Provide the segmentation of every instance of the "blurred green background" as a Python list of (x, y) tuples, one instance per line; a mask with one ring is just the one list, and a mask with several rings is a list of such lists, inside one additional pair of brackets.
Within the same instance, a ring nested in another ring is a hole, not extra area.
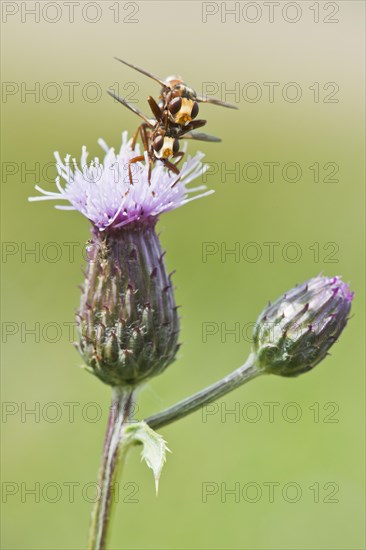
[[(88, 223), (79, 213), (55, 211), (52, 203), (27, 203), (36, 182), (53, 191), (43, 174), (25, 174), (38, 162), (41, 169), (53, 160), (53, 150), (78, 156), (84, 143), (92, 155), (99, 154), (98, 137), (118, 148), (122, 129), (134, 130), (139, 120), (110, 99), (104, 90), (118, 82), (121, 95), (134, 94), (137, 106), (146, 111), (146, 95), (159, 95), (159, 85), (112, 60), (117, 55), (162, 76), (178, 72), (200, 93), (203, 82), (214, 82), (218, 97), (236, 103), (235, 95), (221, 96), (219, 90), (240, 87), (239, 112), (201, 105), (201, 116), (208, 119), (207, 132), (223, 137), (222, 144), (190, 144), (189, 151), (204, 150), (207, 161), (219, 163), (217, 175), (207, 175), (207, 184), (216, 194), (161, 217), (159, 227), (169, 270), (176, 269), (177, 302), (182, 305), (182, 346), (178, 361), (141, 391), (137, 416), (144, 418), (224, 376), (244, 361), (251, 347), (246, 334), (225, 335), (225, 329), (242, 329), (254, 321), (268, 300), (317, 273), (342, 275), (356, 293), (352, 319), (329, 359), (309, 374), (293, 380), (270, 377), (254, 381), (220, 401), (207, 419), (198, 413), (161, 430), (172, 452), (161, 477), (159, 498), (155, 498), (152, 474), (133, 451), (122, 476), (110, 547), (138, 549), (364, 549), (364, 414), (365, 410), (364, 349), (364, 187), (364, 93), (363, 64), (364, 4), (360, 2), (300, 2), (300, 20), (290, 23), (297, 13), (281, 2), (270, 23), (268, 8), (262, 3), (241, 3), (237, 22), (219, 3), (149, 1), (145, 2), (79, 2), (71, 24), (64, 2), (52, 3), (36, 23), (20, 4), (32, 9), (34, 2), (3, 2), (2, 47), (3, 104), (2, 191), (3, 284), (2, 289), (3, 350), (2, 373), (3, 420), (2, 425), (2, 549), (84, 549), (89, 518), (110, 399), (110, 389), (78, 368), (81, 362), (70, 342), (67, 323), (72, 323), (79, 298), (83, 245), (89, 236)], [(255, 183), (223, 172), (238, 163), (241, 172), (254, 162), (262, 168), (262, 176)], [(282, 178), (283, 165), (297, 162), (303, 175), (296, 183)], [(202, 250), (205, 242), (216, 243), (218, 252), (202, 260)], [(294, 81), (302, 95), (297, 102), (288, 101), (296, 90), (283, 86)], [(220, 251), (237, 246), (242, 257), (220, 256)], [(268, 178), (268, 162), (278, 162), (273, 183)], [(202, 338), (205, 322), (217, 328), (216, 334)], [(269, 261), (267, 242), (277, 242), (273, 261)], [(246, 247), (254, 242), (262, 257), (253, 262), (254, 250)], [(248, 100), (255, 96), (251, 81), (262, 94), (256, 103)], [(39, 85), (39, 97), (21, 94)], [(334, 182), (326, 179), (336, 164), (339, 169)], [(70, 83), (76, 83), (74, 101), (69, 100)], [(291, 262), (296, 250), (287, 243), (295, 243), (302, 256)], [(314, 177), (314, 163), (320, 163), (319, 182)], [(275, 83), (273, 102), (269, 98), (269, 82)], [(69, 257), (70, 243), (75, 243), (75, 258)], [(93, 92), (100, 90), (103, 96), (93, 102)], [(207, 482), (213, 494), (203, 498)], [(268, 402), (274, 407), (274, 418), (270, 419)], [(274, 498), (269, 495), (270, 482), (274, 482)], [(203, 23), (203, 10), (213, 11)], [(39, 337), (26, 332), (36, 326)], [(235, 486), (238, 494), (224, 494)], [(52, 103), (56, 90), (62, 97)], [(235, 409), (240, 417), (225, 412)]]

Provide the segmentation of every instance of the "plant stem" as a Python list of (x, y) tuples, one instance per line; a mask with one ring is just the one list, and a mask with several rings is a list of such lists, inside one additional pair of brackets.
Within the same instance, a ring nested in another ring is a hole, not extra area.
[[(133, 401), (133, 395), (132, 390), (127, 390), (116, 386), (112, 390), (112, 400), (110, 413), (104, 445), (99, 477), (100, 494), (93, 511), (89, 537), (88, 550), (105, 550), (113, 500), (113, 491), (120, 462), (125, 458), (127, 448), (123, 444), (124, 429), (131, 416)], [(157, 429), (175, 421), (197, 410), (203, 406), (219, 398), (264, 372), (255, 365), (255, 357), (252, 353), (243, 365), (219, 381), (198, 392), (192, 396), (146, 419), (145, 422), (153, 429)]]
[(95, 504), (93, 511), (89, 535), (88, 550), (102, 550), (105, 548), (113, 501), (113, 492), (118, 470), (121, 460), (125, 458), (126, 450), (122, 448), (123, 438), (123, 431), (131, 416), (133, 401), (133, 394), (132, 390), (124, 389), (117, 387), (112, 387), (112, 399), (106, 435), (104, 443), (102, 458), (99, 474), (99, 497)]
[(176, 404), (144, 420), (152, 429), (156, 430), (189, 414), (197, 410), (203, 406), (221, 397), (264, 372), (255, 366), (255, 355), (251, 354), (243, 365), (219, 381), (198, 392), (192, 396), (183, 400)]

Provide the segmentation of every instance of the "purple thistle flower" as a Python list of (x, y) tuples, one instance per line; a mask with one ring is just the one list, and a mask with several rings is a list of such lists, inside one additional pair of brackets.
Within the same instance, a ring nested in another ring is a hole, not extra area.
[(317, 276), (294, 288), (266, 307), (258, 319), (253, 333), (254, 348), (257, 358), (257, 365), (266, 371), (284, 376), (295, 376), (311, 369), (326, 357), (329, 349), (337, 340), (345, 327), (347, 322), (354, 294), (350, 290), (349, 286), (338, 276), (332, 277)]
[[(105, 153), (103, 163), (97, 158), (87, 163), (88, 154), (84, 145), (79, 166), (76, 161), (68, 155), (63, 162), (60, 157), (59, 153), (55, 152), (58, 174), (56, 181), (58, 192), (47, 191), (36, 185), (36, 189), (44, 196), (30, 197), (29, 201), (56, 200), (67, 200), (71, 205), (57, 205), (56, 209), (69, 210), (78, 210), (100, 230), (120, 228), (132, 222), (142, 221), (179, 207), (193, 200), (213, 193), (213, 191), (207, 191), (191, 196), (191, 194), (206, 190), (205, 185), (189, 189), (187, 185), (205, 172), (205, 168), (201, 161), (204, 155), (198, 152), (194, 157), (188, 156), (181, 169), (179, 176), (170, 172), (158, 161), (152, 170), (151, 183), (148, 182), (148, 162), (131, 164), (132, 176), (132, 186), (128, 172), (128, 162), (140, 154), (139, 145), (132, 151), (131, 146), (132, 140), (128, 140), (127, 132), (123, 132), (121, 150), (116, 154), (114, 148), (109, 148), (103, 140), (98, 140)], [(64, 188), (61, 184), (61, 177), (66, 183)]]
[[(129, 161), (140, 154), (139, 146), (134, 151), (124, 131), (120, 150), (117, 154), (101, 139), (99, 143), (106, 153), (103, 162), (96, 158), (87, 164), (87, 151), (83, 146), (80, 165), (68, 155), (63, 162), (55, 152), (58, 174), (56, 181), (58, 192), (51, 192), (35, 187), (44, 196), (30, 197), (29, 201), (54, 200), (67, 200), (70, 205), (55, 207), (64, 210), (77, 210), (92, 222), (92, 238), (88, 246), (88, 260), (77, 319), (79, 330), (79, 340), (76, 345), (86, 364), (88, 370), (104, 382), (112, 386), (134, 387), (163, 371), (175, 358), (179, 345), (179, 318), (175, 302), (173, 285), (165, 267), (164, 256), (155, 228), (158, 217), (161, 213), (174, 209), (195, 199), (213, 193), (202, 186), (189, 189), (188, 184), (204, 172), (205, 168), (201, 162), (204, 154), (198, 153), (185, 161), (178, 176), (170, 172), (160, 161), (153, 167), (150, 182), (148, 176), (148, 159), (145, 153), (145, 163), (131, 164), (132, 183), (128, 171)], [(60, 186), (61, 177), (66, 183), (65, 187)]]

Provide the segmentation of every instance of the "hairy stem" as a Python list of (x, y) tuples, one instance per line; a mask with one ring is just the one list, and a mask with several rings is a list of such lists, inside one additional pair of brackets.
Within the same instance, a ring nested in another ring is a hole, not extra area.
[(240, 367), (219, 381), (198, 392), (192, 396), (183, 400), (176, 404), (146, 419), (145, 421), (153, 430), (158, 429), (183, 417), (199, 409), (203, 406), (219, 398), (259, 375), (264, 372), (258, 369), (255, 364), (255, 357), (252, 353), (248, 358), (244, 365)]
[(123, 446), (123, 431), (131, 416), (133, 404), (133, 397), (132, 390), (128, 390), (117, 387), (112, 388), (112, 399), (110, 411), (99, 474), (99, 497), (93, 509), (88, 544), (88, 550), (103, 550), (105, 549), (113, 502), (113, 493), (120, 463), (125, 458), (126, 450)]

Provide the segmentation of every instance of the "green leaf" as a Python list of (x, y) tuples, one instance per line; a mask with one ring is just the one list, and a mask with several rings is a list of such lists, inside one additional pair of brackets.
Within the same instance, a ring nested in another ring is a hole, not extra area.
[(125, 430), (126, 438), (126, 444), (142, 444), (143, 446), (141, 457), (146, 462), (147, 466), (153, 470), (155, 481), (156, 494), (158, 494), (158, 487), (160, 475), (166, 459), (166, 451), (170, 452), (163, 437), (149, 427), (144, 421), (129, 424)]

